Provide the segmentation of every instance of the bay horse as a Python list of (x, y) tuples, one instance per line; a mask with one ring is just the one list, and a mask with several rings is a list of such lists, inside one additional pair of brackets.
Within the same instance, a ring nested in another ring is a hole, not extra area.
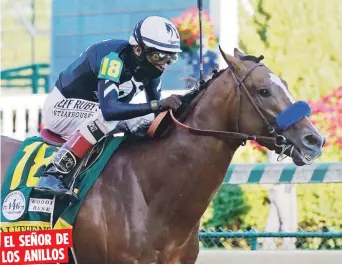
[[(280, 84), (271, 79), (271, 70), (259, 62), (260, 58), (246, 55), (235, 49), (234, 56), (221, 52), (229, 67), (221, 71), (206, 83), (205, 88), (196, 90), (190, 104), (192, 110), (184, 121), (183, 128), (175, 126), (167, 137), (155, 140), (135, 141), (125, 140), (112, 157), (88, 194), (81, 208), (74, 226), (73, 237), (74, 246), (78, 263), (195, 263), (199, 250), (199, 242), (198, 238), (200, 219), (222, 182), (235, 151), (245, 140), (254, 139), (270, 149), (285, 147), (279, 151), (291, 156), (295, 164), (301, 166), (309, 163), (321, 155), (324, 138), (306, 117), (297, 122), (279, 134), (273, 130), (275, 117), (284, 110), (293, 104), (293, 99), (288, 90), (286, 82), (279, 78)], [(1, 162), (3, 175), (21, 142), (7, 137), (2, 137)], [(203, 130), (192, 134), (189, 127)], [(255, 135), (266, 136), (257, 138), (247, 135)], [(265, 140), (278, 138), (272, 142)], [(284, 141), (275, 145), (279, 139)]]

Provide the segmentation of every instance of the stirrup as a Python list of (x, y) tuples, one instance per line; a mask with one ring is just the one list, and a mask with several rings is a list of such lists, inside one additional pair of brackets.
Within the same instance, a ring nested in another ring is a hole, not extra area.
[(47, 187), (35, 187), (34, 190), (39, 192), (43, 192), (44, 194), (48, 194), (53, 195), (59, 197), (61, 197), (66, 196), (71, 198), (71, 200), (76, 201), (80, 200), (79, 199), (77, 195), (75, 193), (68, 189), (67, 190), (62, 192), (57, 190), (51, 189)]
[(40, 178), (34, 190), (42, 192), (56, 196), (61, 196), (59, 197), (65, 196), (69, 196), (74, 200), (78, 200), (78, 196), (71, 190), (66, 187), (61, 179), (51, 174), (48, 175), (48, 172), (45, 172)]

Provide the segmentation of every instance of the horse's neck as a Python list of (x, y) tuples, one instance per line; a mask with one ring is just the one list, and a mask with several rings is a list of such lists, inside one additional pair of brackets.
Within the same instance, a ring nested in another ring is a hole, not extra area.
[[(226, 141), (220, 140), (213, 137), (193, 135), (182, 129), (180, 129), (170, 137), (176, 155), (181, 155), (185, 161), (179, 161), (178, 167), (184, 168), (181, 175), (177, 176), (172, 176), (173, 179), (168, 181), (173, 181), (184, 190), (178, 192), (187, 195), (183, 197), (175, 195), (178, 202), (177, 210), (182, 218), (189, 218), (189, 225), (202, 215), (224, 178), (226, 171), (237, 148), (238, 147)], [(235, 107), (235, 91), (233, 87), (234, 83), (224, 82), (228, 76), (222, 76), (222, 80), (215, 80), (202, 96), (193, 111), (186, 120), (186, 124), (195, 128), (210, 130), (234, 131), (233, 121), (237, 120), (231, 116), (239, 112), (233, 111)], [(220, 94), (219, 86), (226, 86), (224, 89), (230, 89), (231, 93)], [(229, 73), (224, 73), (222, 75), (226, 75)], [(188, 210), (190, 205), (191, 211)]]
[[(236, 126), (236, 119), (235, 115), (239, 114), (238, 106), (236, 98), (236, 94), (235, 84), (229, 71), (225, 70), (216, 80), (215, 79), (203, 93), (198, 95), (194, 100), (193, 112), (187, 117), (186, 123), (191, 126), (197, 128), (209, 130), (234, 131)], [(221, 94), (222, 90), (227, 90), (222, 93)]]

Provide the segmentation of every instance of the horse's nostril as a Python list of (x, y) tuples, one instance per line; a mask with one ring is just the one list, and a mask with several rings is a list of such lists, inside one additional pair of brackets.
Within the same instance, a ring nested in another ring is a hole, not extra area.
[(306, 135), (304, 138), (305, 142), (306, 141), (308, 145), (315, 146), (321, 146), (322, 141), (321, 140), (318, 136), (312, 134), (310, 135)]

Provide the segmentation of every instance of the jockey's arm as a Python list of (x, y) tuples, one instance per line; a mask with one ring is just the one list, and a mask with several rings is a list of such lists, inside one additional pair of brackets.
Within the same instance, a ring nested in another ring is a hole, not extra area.
[[(118, 84), (112, 81), (100, 79), (98, 83), (98, 95), (100, 107), (103, 116), (106, 121), (121, 120), (125, 120), (146, 115), (152, 113), (153, 113), (150, 103), (137, 104), (123, 103), (119, 101)], [(150, 94), (153, 96), (153, 93)]]
[(147, 86), (145, 89), (146, 93), (146, 97), (148, 103), (149, 102), (152, 100), (160, 100), (161, 98), (161, 85), (162, 83), (160, 78), (158, 78), (151, 80), (151, 81)]
[[(160, 100), (161, 98), (161, 85), (162, 83), (160, 78), (158, 78), (151, 80), (151, 81), (147, 86), (145, 89), (147, 102), (151, 102), (153, 100)], [(160, 112), (154, 112), (155, 117), (157, 117)]]

